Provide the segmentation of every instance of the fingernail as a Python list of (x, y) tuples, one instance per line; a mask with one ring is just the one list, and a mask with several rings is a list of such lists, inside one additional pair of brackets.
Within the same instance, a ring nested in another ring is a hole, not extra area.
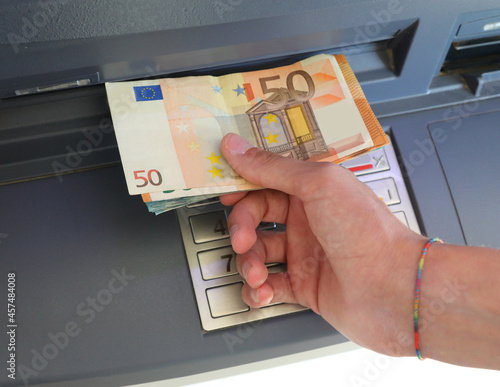
[(227, 136), (225, 141), (225, 145), (226, 149), (230, 151), (231, 153), (235, 155), (239, 155), (244, 154), (249, 148), (254, 147), (256, 147), (245, 140), (245, 139), (238, 135), (232, 133)]
[(245, 279), (247, 279), (248, 273), (251, 267), (251, 264), (249, 262), (245, 262), (242, 266), (241, 271), (242, 269), (242, 274)]

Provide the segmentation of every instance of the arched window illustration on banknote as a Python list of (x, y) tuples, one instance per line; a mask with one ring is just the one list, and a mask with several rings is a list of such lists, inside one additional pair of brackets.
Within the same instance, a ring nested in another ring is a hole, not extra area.
[(313, 160), (317, 158), (321, 158), (330, 153), (319, 128), (312, 108), (308, 100), (313, 93), (300, 91), (281, 88), (268, 98), (259, 102), (246, 112), (249, 116), (258, 145), (265, 149), (283, 156), (305, 160)]

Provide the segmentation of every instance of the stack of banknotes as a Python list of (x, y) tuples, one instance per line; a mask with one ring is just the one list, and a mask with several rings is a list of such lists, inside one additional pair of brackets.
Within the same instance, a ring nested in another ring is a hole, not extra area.
[(224, 135), (231, 132), (237, 133), (255, 145), (283, 156), (304, 160), (339, 163), (387, 145), (389, 141), (372, 111), (345, 57), (321, 54), (287, 66), (242, 73), (235, 73), (217, 77), (205, 76), (107, 83), (106, 90), (128, 189), (131, 195), (140, 194), (151, 212), (157, 214), (222, 194), (261, 188), (237, 175), (221, 155), (220, 142)]

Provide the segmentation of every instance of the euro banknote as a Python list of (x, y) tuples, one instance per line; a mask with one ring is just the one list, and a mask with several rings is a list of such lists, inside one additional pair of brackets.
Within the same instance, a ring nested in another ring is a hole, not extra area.
[(166, 200), (162, 200), (156, 201), (146, 202), (147, 207), (149, 212), (151, 212), (157, 215), (171, 210), (201, 202), (205, 200), (220, 196), (217, 194), (215, 195), (202, 195), (187, 197), (183, 197)]
[(143, 200), (146, 204), (149, 211), (157, 215), (167, 211), (209, 199), (225, 194), (241, 191), (240, 186), (219, 186), (217, 187), (198, 188), (179, 190), (173, 190), (143, 194), (142, 195)]
[(284, 156), (310, 161), (330, 161), (338, 163), (383, 146), (389, 142), (373, 113), (345, 57), (321, 54), (287, 66), (215, 77), (203, 76), (125, 82), (107, 83), (106, 89), (128, 190), (130, 194), (142, 194), (145, 202), (172, 200), (182, 204), (182, 198), (211, 195), (258, 188), (235, 173), (222, 156), (219, 143), (225, 134), (232, 132), (239, 134), (252, 144)]

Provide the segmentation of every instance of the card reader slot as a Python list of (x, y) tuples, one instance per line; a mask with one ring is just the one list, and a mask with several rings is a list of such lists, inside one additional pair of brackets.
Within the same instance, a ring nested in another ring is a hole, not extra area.
[(460, 40), (452, 43), (443, 64), (441, 72), (444, 74), (469, 72), (487, 68), (497, 66), (500, 61), (500, 34), (495, 36), (483, 37), (474, 39)]
[(468, 49), (472, 49), (484, 47), (494, 45), (498, 45), (500, 42), (500, 36), (495, 36), (491, 37), (477, 39), (465, 40), (459, 41), (452, 43), (452, 47), (457, 51)]

